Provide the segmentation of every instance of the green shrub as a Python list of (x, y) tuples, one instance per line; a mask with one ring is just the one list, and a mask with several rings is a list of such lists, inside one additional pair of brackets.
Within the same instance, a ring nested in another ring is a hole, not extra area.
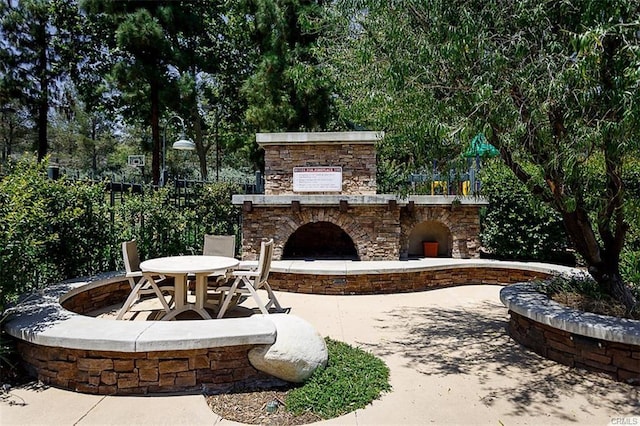
[(555, 275), (544, 281), (537, 281), (536, 284), (537, 289), (549, 297), (559, 294), (568, 293), (575, 293), (584, 295), (595, 300), (599, 300), (610, 299), (610, 297), (597, 283), (593, 278), (588, 275), (578, 275), (574, 274), (569, 276), (563, 275)]
[(12, 301), (20, 294), (69, 277), (89, 274), (104, 270), (106, 264), (105, 249), (108, 238), (108, 210), (103, 201), (103, 193), (100, 188), (86, 184), (69, 182), (65, 180), (51, 181), (47, 177), (44, 163), (38, 164), (33, 158), (25, 158), (9, 166), (8, 174), (0, 180), (0, 274), (0, 309), (4, 309), (7, 303)]
[(217, 182), (207, 184), (201, 187), (195, 194), (195, 203), (193, 207), (194, 217), (197, 222), (202, 225), (202, 231), (197, 235), (196, 244), (197, 250), (201, 250), (204, 234), (231, 235), (236, 235), (237, 239), (236, 244), (237, 252), (240, 253), (240, 223), (241, 213), (240, 208), (231, 204), (232, 195), (240, 193), (241, 189), (237, 184), (228, 182)]
[(326, 338), (329, 355), (327, 368), (316, 370), (304, 385), (289, 392), (286, 401), (286, 408), (297, 415), (310, 411), (324, 419), (332, 418), (364, 407), (380, 396), (382, 392), (390, 390), (389, 380), (389, 370), (383, 361), (371, 354), (341, 342), (336, 341)]
[(533, 198), (524, 187), (502, 163), (489, 161), (481, 171), (482, 187), (482, 194), (489, 201), (489, 205), (483, 212), (481, 219), (481, 240), (484, 248), (497, 258), (520, 260), (534, 260), (555, 262), (564, 260), (560, 257), (567, 251), (569, 244), (560, 216), (554, 210)]
[(0, 183), (0, 268), (3, 272), (0, 278), (0, 311), (19, 295), (71, 277), (84, 276), (122, 267), (120, 242), (137, 238), (141, 258), (201, 252), (204, 233), (233, 234), (239, 236), (239, 209), (231, 205), (231, 195), (239, 191), (236, 185), (225, 183), (206, 184), (194, 190), (188, 206), (177, 206), (171, 198), (170, 187), (158, 190), (149, 186), (143, 187), (141, 193), (126, 193), (111, 207), (104, 185), (70, 181), (64, 178), (54, 181), (47, 178), (46, 163), (39, 164), (32, 158), (25, 158), (9, 166)]
[(121, 257), (119, 251), (121, 242), (136, 239), (139, 252), (141, 259), (164, 256), (183, 254), (187, 251), (186, 232), (190, 220), (188, 218), (189, 213), (185, 212), (170, 202), (168, 187), (156, 190), (148, 186), (143, 188), (142, 193), (130, 193), (123, 194), (121, 202), (117, 202), (113, 208), (114, 214), (114, 221), (112, 233), (115, 253), (118, 253), (115, 257), (120, 265)]
[(640, 301), (640, 250), (625, 249), (621, 254), (620, 269), (621, 274), (625, 283), (629, 285), (634, 294), (636, 299)]

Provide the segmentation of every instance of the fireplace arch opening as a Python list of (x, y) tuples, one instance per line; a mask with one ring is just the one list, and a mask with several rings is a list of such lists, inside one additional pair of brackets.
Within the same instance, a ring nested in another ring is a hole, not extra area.
[(451, 233), (448, 227), (441, 222), (432, 220), (416, 224), (409, 235), (408, 242), (408, 254), (409, 258), (419, 258), (424, 257), (423, 247), (422, 243), (426, 241), (438, 243), (438, 256), (443, 257), (451, 257), (451, 249), (450, 245), (451, 237)]
[(329, 260), (359, 260), (357, 250), (351, 237), (340, 227), (330, 222), (321, 221), (321, 222), (308, 223), (299, 227), (288, 239), (283, 249), (282, 260), (308, 259)]

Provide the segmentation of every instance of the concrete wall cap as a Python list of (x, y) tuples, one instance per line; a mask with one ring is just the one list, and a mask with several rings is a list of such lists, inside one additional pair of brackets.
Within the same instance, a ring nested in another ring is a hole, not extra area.
[(3, 327), (8, 333), (16, 338), (38, 345), (75, 349), (126, 352), (137, 352), (183, 350), (231, 346), (255, 344), (272, 344), (276, 337), (276, 327), (268, 318), (257, 316), (204, 321), (200, 320), (160, 322), (122, 321), (94, 318), (72, 312), (62, 307), (61, 300), (65, 300), (74, 294), (125, 279), (124, 274), (111, 272), (94, 277), (69, 280), (49, 287), (21, 299), (18, 304), (10, 309), (10, 315)]
[(294, 132), (272, 133), (256, 133), (256, 142), (261, 146), (269, 145), (304, 144), (352, 144), (356, 143), (373, 144), (384, 138), (384, 132), (374, 131), (353, 131), (349, 132)]
[(467, 196), (463, 197), (449, 196), (416, 196), (402, 197), (391, 194), (359, 195), (351, 195), (347, 194), (341, 195), (324, 195), (320, 194), (314, 195), (291, 194), (275, 195), (260, 195), (262, 194), (248, 195), (236, 194), (232, 196), (232, 203), (235, 205), (242, 205), (245, 201), (249, 201), (257, 207), (263, 206), (272, 207), (285, 207), (290, 206), (293, 201), (298, 201), (303, 206), (307, 205), (318, 206), (338, 206), (340, 202), (344, 200), (350, 205), (384, 205), (391, 201), (395, 201), (399, 206), (403, 206), (413, 202), (418, 206), (451, 206), (455, 201), (460, 203), (463, 206), (481, 206), (488, 205), (488, 201), (481, 197), (475, 197)]
[(640, 321), (595, 314), (572, 309), (554, 301), (536, 290), (534, 285), (530, 283), (520, 283), (504, 287), (500, 292), (500, 299), (508, 309), (518, 314), (535, 321), (552, 327), (572, 333), (597, 339), (640, 346)]

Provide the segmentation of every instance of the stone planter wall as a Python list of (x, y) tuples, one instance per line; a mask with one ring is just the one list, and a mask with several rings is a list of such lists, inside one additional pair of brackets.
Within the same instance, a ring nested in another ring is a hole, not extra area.
[(128, 280), (120, 273), (108, 273), (103, 276), (72, 280), (54, 285), (25, 299), (3, 324), (4, 330), (16, 339), (18, 352), (27, 371), (44, 383), (69, 390), (95, 394), (116, 395), (195, 391), (200, 392), (204, 389), (227, 389), (261, 381), (281, 383), (273, 377), (257, 370), (250, 363), (248, 353), (251, 349), (274, 343), (277, 334), (275, 324), (267, 318), (257, 315), (246, 318), (232, 318), (208, 321), (187, 320), (183, 321), (121, 321), (91, 317), (84, 314), (123, 302), (131, 290)]
[(122, 280), (94, 287), (89, 291), (73, 292), (67, 295), (61, 302), (62, 306), (72, 312), (84, 315), (90, 312), (99, 310), (122, 302), (127, 299), (131, 291), (131, 287), (127, 279)]
[(547, 358), (571, 367), (581, 368), (606, 374), (617, 380), (640, 385), (640, 346), (629, 344), (619, 343), (583, 336), (558, 329), (532, 320), (510, 310), (509, 334), (518, 342)]
[(501, 289), (500, 298), (509, 310), (510, 318), (508, 330), (511, 336), (518, 342), (545, 357), (568, 366), (585, 369), (606, 374), (617, 380), (640, 386), (640, 321), (613, 317), (575, 310), (557, 303), (538, 291), (532, 284), (520, 283)]

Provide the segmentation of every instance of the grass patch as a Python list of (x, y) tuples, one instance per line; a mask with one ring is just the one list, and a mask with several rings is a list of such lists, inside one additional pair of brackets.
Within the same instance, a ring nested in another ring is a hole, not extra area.
[(317, 370), (301, 387), (291, 390), (288, 394), (286, 400), (286, 408), (295, 415), (310, 412), (324, 419), (333, 418), (366, 406), (374, 400), (380, 397), (382, 393), (391, 389), (389, 382), (389, 369), (383, 361), (372, 354), (344, 343), (325, 338), (328, 350), (328, 363), (326, 368)]

